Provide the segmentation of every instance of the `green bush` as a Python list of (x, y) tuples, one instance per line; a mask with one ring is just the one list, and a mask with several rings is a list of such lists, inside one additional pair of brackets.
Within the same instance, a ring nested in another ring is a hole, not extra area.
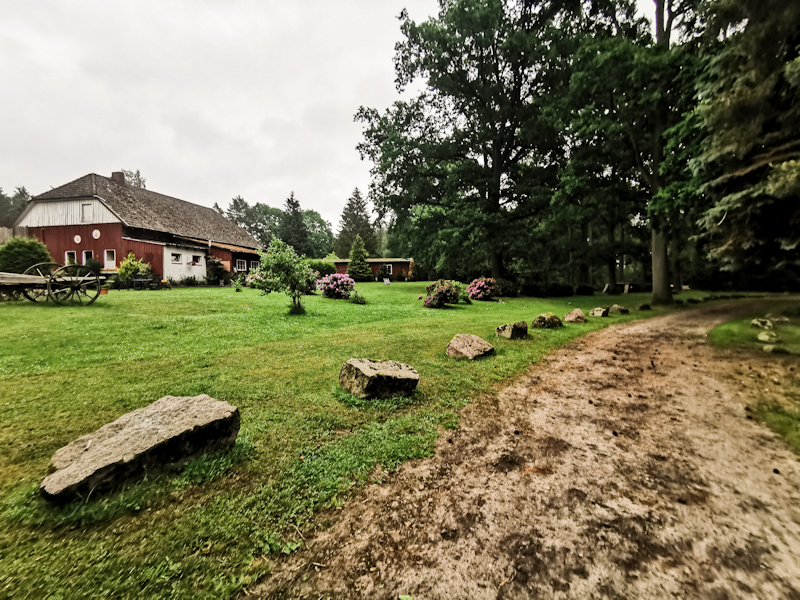
[(356, 235), (351, 248), (347, 273), (355, 282), (365, 282), (374, 280), (374, 275), (369, 265), (366, 260), (367, 256), (367, 252), (365, 248), (364, 243), (360, 235)]
[(195, 287), (199, 285), (199, 283), (195, 275), (184, 277), (181, 281), (181, 285), (188, 287)]
[(208, 257), (206, 262), (207, 266), (206, 283), (209, 285), (218, 285), (221, 283), (226, 286), (230, 283), (231, 275), (224, 267), (221, 261), (214, 257)]
[(45, 245), (34, 238), (18, 237), (13, 237), (0, 246), (0, 272), (22, 273), (35, 264), (54, 261)]
[(99, 276), (103, 268), (103, 264), (99, 261), (93, 258), (91, 258), (85, 261), (84, 266), (95, 274)]
[(390, 266), (386, 264), (382, 264), (379, 269), (377, 275), (378, 279), (381, 280), (392, 277), (391, 276), (389, 267)]
[(447, 304), (458, 304), (461, 294), (456, 282), (449, 280), (440, 279), (426, 287), (426, 297), (423, 304), (427, 308), (442, 308)]
[(311, 260), (310, 263), (310, 267), (314, 270), (318, 272), (320, 277), (322, 277), (336, 273), (336, 267), (334, 263), (330, 261), (326, 260)]
[(128, 281), (138, 274), (145, 274), (150, 271), (150, 266), (139, 259), (136, 259), (135, 255), (132, 251), (120, 264), (117, 271), (117, 280), (121, 282)]
[(353, 291), (353, 293), (350, 299), (350, 302), (354, 304), (362, 305), (366, 304), (366, 300), (364, 296), (357, 291)]

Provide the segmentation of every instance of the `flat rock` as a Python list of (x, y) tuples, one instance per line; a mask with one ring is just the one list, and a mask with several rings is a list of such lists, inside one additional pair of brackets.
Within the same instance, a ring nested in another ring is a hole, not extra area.
[(589, 316), (596, 317), (608, 317), (609, 311), (607, 308), (602, 307), (598, 307), (593, 309), (589, 312)]
[(395, 361), (378, 361), (367, 359), (350, 359), (342, 365), (339, 377), (339, 382), (342, 388), (355, 395), (365, 399), (370, 398), (385, 398), (410, 395), (416, 387), (419, 381), (419, 375), (417, 371), (408, 365)]
[(538, 314), (534, 319), (531, 326), (534, 328), (539, 328), (550, 329), (563, 327), (563, 323), (558, 316), (551, 312)]
[(204, 395), (193, 397), (166, 396), (145, 407), (131, 412), (58, 450), (52, 457), (48, 475), (40, 484), (40, 494), (51, 502), (67, 502), (76, 498), (111, 490), (125, 482), (138, 478), (147, 473), (175, 466), (206, 451), (230, 446), (235, 442), (240, 426), (239, 408)]
[(766, 330), (759, 333), (757, 337), (758, 340), (765, 343), (774, 344), (780, 342), (780, 336), (776, 333), (770, 330)]
[(516, 322), (497, 327), (495, 331), (496, 335), (509, 339), (522, 339), (526, 337), (528, 332), (528, 327), (527, 322), (523, 321)]
[(773, 324), (769, 319), (761, 318), (756, 318), (751, 321), (751, 326), (766, 330), (773, 328)]
[(609, 314), (629, 314), (629, 310), (626, 308), (622, 306), (617, 304), (613, 304), (608, 310)]
[(769, 353), (778, 354), (791, 354), (785, 347), (774, 345), (767, 344), (767, 345), (762, 346), (762, 350)]
[(581, 323), (586, 322), (586, 316), (580, 308), (576, 308), (565, 315), (563, 321), (566, 322), (570, 322)]
[(457, 334), (448, 345), (446, 352), (448, 357), (465, 358), (472, 360), (494, 353), (494, 347), (485, 340), (478, 336), (470, 334)]

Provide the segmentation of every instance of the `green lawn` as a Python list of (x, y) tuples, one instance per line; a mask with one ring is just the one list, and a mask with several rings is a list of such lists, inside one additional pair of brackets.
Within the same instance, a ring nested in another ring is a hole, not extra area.
[[(0, 595), (18, 598), (134, 597), (193, 598), (226, 598), (266, 572), (265, 554), (293, 551), (301, 540), (296, 528), (325, 526), (313, 517), (320, 508), (341, 504), (351, 489), (365, 481), (377, 463), (389, 471), (408, 459), (429, 455), (441, 429), (457, 426), (459, 408), (572, 338), (608, 324), (659, 313), (635, 313), (571, 325), (555, 331), (533, 330), (526, 341), (494, 339), (494, 327), (549, 311), (562, 315), (577, 306), (587, 311), (610, 300), (601, 296), (546, 300), (523, 298), (436, 310), (422, 309), (423, 283), (357, 285), (369, 302), (362, 306), (315, 296), (305, 298), (307, 315), (289, 316), (287, 296), (219, 288), (192, 288), (147, 292), (113, 291), (89, 307), (42, 306), (27, 302), (0, 304)], [(165, 395), (196, 395), (202, 392), (240, 407), (243, 426), (235, 449), (193, 462), (181, 473), (149, 479), (114, 496), (54, 509), (40, 501), (36, 492), (53, 452), (73, 439)], [(398, 360), (414, 366), (422, 375), (418, 390), (411, 398), (369, 405), (341, 392), (336, 382), (341, 364), (351, 357)], [(475, 333), (495, 343), (496, 356), (475, 362), (448, 359), (443, 350), (456, 333)], [(649, 300), (642, 294), (616, 298), (630, 307)]]

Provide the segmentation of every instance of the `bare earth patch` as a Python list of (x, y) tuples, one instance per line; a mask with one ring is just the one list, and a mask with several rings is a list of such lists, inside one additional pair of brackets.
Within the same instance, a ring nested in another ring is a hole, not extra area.
[(402, 594), (421, 599), (546, 598), (800, 598), (800, 471), (797, 460), (785, 444), (761, 424), (748, 418), (747, 406), (763, 396), (780, 400), (790, 381), (797, 385), (798, 357), (747, 356), (708, 347), (706, 335), (714, 326), (767, 306), (740, 302), (609, 327), (573, 342), (499, 392), (466, 408), (458, 431), (443, 433), (434, 457), (409, 463), (380, 483), (368, 486), (342, 509), (322, 516), (333, 524), (308, 540), (305, 549), (273, 564), (273, 572), (246, 598), (396, 598)]

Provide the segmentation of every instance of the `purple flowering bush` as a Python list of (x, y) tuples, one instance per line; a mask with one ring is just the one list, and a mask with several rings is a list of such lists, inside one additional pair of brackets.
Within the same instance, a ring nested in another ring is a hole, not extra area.
[(425, 308), (442, 308), (446, 304), (457, 304), (459, 301), (459, 289), (454, 281), (440, 279), (426, 287), (426, 291), (427, 295), (424, 301)]
[(497, 295), (496, 282), (493, 278), (486, 278), (482, 277), (472, 281), (468, 287), (467, 292), (470, 299), (481, 301), (488, 301)]
[(348, 299), (353, 291), (355, 282), (348, 274), (334, 273), (321, 278), (317, 282), (317, 286), (322, 292), (325, 297), (336, 299)]

